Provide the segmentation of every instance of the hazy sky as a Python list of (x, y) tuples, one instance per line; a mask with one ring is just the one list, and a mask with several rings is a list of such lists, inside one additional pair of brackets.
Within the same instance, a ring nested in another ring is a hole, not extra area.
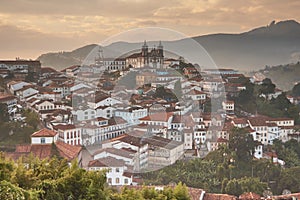
[[(300, 13), (299, 15), (300, 4), (300, 0), (184, 0), (47, 0), (0, 0), (0, 59), (14, 59), (15, 57), (35, 59), (39, 54), (51, 51), (71, 50), (90, 43), (98, 43), (110, 36), (133, 28), (152, 27), (162, 27), (172, 29), (180, 32), (188, 36), (193, 36), (214, 33), (237, 33), (249, 30), (255, 27), (264, 26), (268, 24), (273, 20), (277, 21), (291, 19), (300, 21)], [(137, 37), (136, 40), (143, 40)]]

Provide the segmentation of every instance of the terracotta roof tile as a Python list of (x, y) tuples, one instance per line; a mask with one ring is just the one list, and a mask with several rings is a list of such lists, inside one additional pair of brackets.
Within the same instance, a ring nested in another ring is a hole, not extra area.
[(244, 193), (241, 195), (239, 197), (240, 200), (260, 200), (261, 198), (261, 196), (255, 193), (250, 192), (248, 193)]
[(62, 156), (68, 160), (72, 160), (76, 158), (77, 158), (80, 153), (82, 149), (82, 147), (77, 145), (72, 145), (59, 141), (58, 140), (55, 144), (59, 151), (61, 156)]
[(125, 161), (121, 160), (108, 156), (109, 157), (102, 158), (95, 160), (90, 161), (88, 165), (88, 167), (123, 167), (125, 165)]
[(56, 133), (53, 131), (45, 128), (40, 130), (36, 132), (35, 132), (30, 136), (32, 137), (53, 137), (58, 133)]

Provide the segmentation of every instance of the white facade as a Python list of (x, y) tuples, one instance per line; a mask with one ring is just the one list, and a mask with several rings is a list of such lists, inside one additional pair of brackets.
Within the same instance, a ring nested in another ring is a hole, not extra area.
[(65, 143), (72, 145), (82, 145), (82, 129), (73, 125), (65, 125), (60, 126), (58, 125), (57, 131), (58, 135), (58, 139), (64, 142)]
[(188, 129), (184, 131), (184, 149), (192, 149), (193, 147), (193, 132), (192, 130), (188, 130)]
[(233, 112), (234, 110), (234, 108), (235, 106), (233, 101), (226, 101), (222, 102), (223, 111), (224, 110), (228, 112)]
[(16, 91), (21, 89), (25, 86), (31, 85), (29, 83), (21, 81), (18, 82), (12, 81), (8, 83), (7, 86), (7, 87), (12, 94), (15, 94), (15, 90)]
[(31, 144), (50, 144), (54, 143), (57, 139), (57, 137), (48, 137), (44, 136), (46, 137), (31, 137)]
[(123, 109), (121, 110), (119, 109), (115, 111), (115, 116), (120, 117), (127, 121), (130, 125), (135, 125), (140, 123), (140, 121), (139, 119), (147, 116), (148, 114), (148, 110), (145, 108), (140, 107), (140, 108), (135, 109), (129, 108)]
[(95, 108), (97, 108), (101, 106), (111, 106), (117, 104), (121, 104), (122, 102), (116, 99), (109, 97), (108, 97), (104, 99), (95, 103)]
[(113, 186), (128, 185), (132, 185), (132, 176), (128, 177), (129, 176), (124, 176), (124, 172), (127, 170), (127, 166), (117, 167), (111, 166), (109, 167), (90, 167), (87, 169), (91, 171), (96, 170), (107, 170), (108, 172), (106, 173), (107, 181), (108, 184)]
[(81, 110), (73, 110), (72, 113), (75, 117), (76, 115), (76, 119), (79, 121), (81, 121), (95, 119), (96, 115), (96, 111), (94, 109), (88, 108), (89, 109)]
[(16, 91), (16, 94), (20, 99), (21, 100), (27, 99), (26, 98), (34, 95), (39, 93), (39, 91), (33, 88), (29, 88), (25, 89), (24, 90), (22, 89), (18, 91)]

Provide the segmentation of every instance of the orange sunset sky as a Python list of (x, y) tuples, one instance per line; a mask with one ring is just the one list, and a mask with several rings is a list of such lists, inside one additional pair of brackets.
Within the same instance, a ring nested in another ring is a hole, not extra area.
[[(55, 51), (71, 50), (92, 43), (98, 43), (110, 36), (133, 28), (152, 27), (162, 27), (172, 29), (180, 32), (188, 36), (195, 36), (214, 33), (238, 33), (269, 24), (273, 20), (278, 21), (292, 19), (300, 21), (300, 1), (296, 0), (253, 0), (249, 1), (245, 0), (85, 0), (53, 0), (49, 1), (39, 0), (0, 0), (0, 42), (1, 46), (0, 55), (0, 59), (14, 59), (15, 57), (36, 59), (40, 54)], [(145, 38), (137, 38), (136, 42)], [(165, 38), (171, 40), (175, 38)]]

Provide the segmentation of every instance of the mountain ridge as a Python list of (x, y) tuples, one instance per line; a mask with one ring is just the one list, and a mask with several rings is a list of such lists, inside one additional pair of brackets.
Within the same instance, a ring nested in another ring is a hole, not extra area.
[[(196, 41), (208, 52), (218, 67), (228, 67), (244, 71), (252, 71), (264, 68), (267, 65), (273, 66), (271, 65), (285, 64), (300, 61), (300, 24), (294, 20), (278, 21), (277, 24), (274, 20), (268, 25), (252, 29), (246, 32), (236, 34), (220, 33), (199, 36), (191, 37)], [(69, 52), (49, 53), (43, 54), (37, 58), (42, 62), (42, 66), (48, 66), (60, 69), (76, 64), (81, 64), (82, 60), (88, 55), (91, 50), (97, 46), (96, 44), (91, 44), (79, 48)], [(141, 47), (142, 43), (129, 43), (122, 41), (120, 42), (116, 42), (107, 46), (108, 49), (119, 50), (123, 53), (132, 49), (137, 49)], [(183, 38), (185, 39), (170, 41), (163, 41), (163, 45), (179, 48), (190, 38)], [(192, 54), (194, 50), (185, 49), (185, 52)]]

